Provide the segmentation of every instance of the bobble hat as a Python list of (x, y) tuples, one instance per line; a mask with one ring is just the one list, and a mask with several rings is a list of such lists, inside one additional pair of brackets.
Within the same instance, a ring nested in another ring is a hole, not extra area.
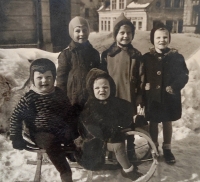
[(123, 12), (122, 14), (121, 12), (121, 14), (115, 21), (113, 27), (114, 27), (113, 30), (113, 36), (115, 40), (116, 38), (116, 37), (121, 26), (123, 25), (127, 25), (131, 27), (132, 33), (132, 40), (134, 37), (135, 31), (135, 27), (130, 20), (125, 17)]

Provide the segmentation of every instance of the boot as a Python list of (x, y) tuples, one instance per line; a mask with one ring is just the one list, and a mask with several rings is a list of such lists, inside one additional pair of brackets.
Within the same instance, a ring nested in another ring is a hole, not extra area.
[(72, 177), (72, 173), (68, 172), (64, 173), (60, 175), (61, 177), (61, 181), (64, 182), (73, 182)]
[(143, 175), (143, 174), (135, 170), (128, 172), (126, 173), (122, 168), (121, 173), (124, 178), (128, 178), (132, 180), (133, 181), (137, 180), (137, 179)]
[(173, 164), (176, 163), (175, 157), (174, 156), (171, 151), (171, 144), (164, 144), (163, 142), (163, 148), (162, 146), (163, 150), (163, 154), (165, 159), (165, 162), (169, 164)]

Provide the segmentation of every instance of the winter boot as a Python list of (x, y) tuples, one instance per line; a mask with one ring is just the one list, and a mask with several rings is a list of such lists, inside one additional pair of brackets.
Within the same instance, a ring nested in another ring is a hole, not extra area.
[(125, 172), (122, 168), (121, 173), (124, 178), (128, 178), (132, 180), (133, 181), (134, 181), (141, 177), (143, 174), (135, 170), (129, 171), (131, 172)]
[(64, 173), (60, 175), (61, 177), (61, 181), (64, 182), (73, 182), (72, 177), (72, 173), (71, 172), (68, 172)]
[(177, 163), (176, 162), (175, 158), (171, 151), (171, 144), (163, 144), (163, 153), (165, 160), (166, 163), (171, 164)]

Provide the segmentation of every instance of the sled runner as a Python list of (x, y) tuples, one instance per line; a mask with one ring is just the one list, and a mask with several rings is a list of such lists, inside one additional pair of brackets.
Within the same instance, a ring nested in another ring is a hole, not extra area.
[[(133, 158), (132, 163), (143, 175), (143, 176), (137, 179), (136, 182), (145, 182), (149, 180), (151, 178), (155, 171), (158, 164), (157, 157), (158, 157), (158, 153), (156, 147), (151, 139), (149, 133), (144, 130), (140, 128), (135, 128), (135, 130), (132, 130), (129, 128), (123, 130), (124, 133), (129, 136), (134, 135), (135, 139), (134, 143), (135, 149), (133, 152), (134, 157)], [(28, 137), (25, 133), (24, 138), (25, 138), (27, 143), (27, 148), (25, 149), (31, 152), (37, 152), (37, 161), (27, 161), (28, 164), (35, 164), (37, 165), (35, 174), (34, 181), (40, 182), (41, 174), (41, 168), (44, 163), (45, 165), (45, 150), (41, 149), (38, 148)], [(103, 166), (101, 170), (114, 170), (122, 168), (120, 166), (115, 159), (109, 160), (106, 156), (106, 161), (104, 166)], [(67, 153), (73, 154), (75, 149), (71, 146), (63, 146), (63, 150)], [(93, 180), (93, 174), (96, 172), (87, 170), (88, 173), (87, 182), (92, 182)], [(72, 167), (79, 168), (83, 168), (75, 163), (69, 165)]]

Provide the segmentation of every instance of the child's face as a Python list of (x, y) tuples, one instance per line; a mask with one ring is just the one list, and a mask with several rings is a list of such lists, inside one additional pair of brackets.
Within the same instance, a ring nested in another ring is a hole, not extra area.
[(34, 83), (35, 87), (43, 93), (44, 91), (44, 93), (48, 93), (52, 88), (53, 86), (54, 88), (54, 79), (51, 71), (47, 71), (43, 73), (36, 71), (34, 73)]
[(157, 51), (162, 50), (167, 48), (169, 44), (169, 32), (166, 30), (156, 30), (154, 34), (154, 44), (155, 48)]
[(94, 82), (93, 87), (95, 99), (96, 98), (100, 100), (106, 100), (110, 95), (110, 85), (107, 79), (103, 78), (98, 78), (100, 79), (96, 79)]
[(88, 40), (89, 32), (88, 28), (85, 26), (78, 26), (74, 28), (74, 33), (73, 31), (74, 39), (72, 39), (76, 42), (81, 43), (83, 43), (87, 41)]
[(121, 26), (116, 37), (116, 40), (118, 44), (127, 45), (127, 44), (131, 43), (133, 37), (131, 27), (127, 25), (122, 25), (124, 26)]

